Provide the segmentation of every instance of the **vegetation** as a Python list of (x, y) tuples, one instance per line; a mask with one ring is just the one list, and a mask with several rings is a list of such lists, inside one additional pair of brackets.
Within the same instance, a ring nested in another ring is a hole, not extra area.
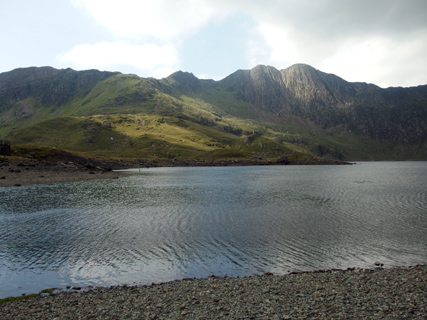
[[(32, 146), (61, 149), (90, 156), (99, 156), (111, 158), (142, 159), (213, 160), (258, 159), (275, 161), (286, 156), (314, 157), (318, 156), (336, 159), (382, 160), (387, 159), (426, 159), (427, 155), (424, 147), (425, 137), (414, 138), (405, 132), (407, 143), (398, 143), (391, 139), (382, 138), (385, 132), (393, 132), (394, 123), (369, 127), (366, 123), (373, 114), (365, 97), (367, 107), (351, 109), (324, 107), (330, 92), (319, 85), (319, 94), (325, 95), (321, 110), (303, 99), (291, 106), (281, 104), (283, 99), (271, 79), (247, 78), (249, 72), (237, 73), (220, 82), (200, 80), (190, 74), (178, 72), (165, 79), (159, 80), (115, 73), (104, 73), (94, 70), (76, 72), (70, 69), (63, 70), (36, 68), (30, 68), (0, 75), (0, 85), (7, 80), (8, 90), (0, 91), (0, 137), (10, 140), (15, 151)], [(418, 101), (409, 112), (423, 115), (425, 107)], [(381, 123), (380, 118), (384, 118), (379, 109), (375, 109), (376, 122)], [(266, 82), (277, 91), (262, 92)], [(14, 88), (12, 79), (19, 79)], [(271, 105), (273, 100), (274, 108), (258, 104)], [(393, 109), (395, 116), (399, 116), (397, 109)], [(406, 115), (405, 124), (410, 123)], [(296, 92), (301, 95), (301, 87)], [(369, 90), (378, 91), (376, 87)]]
[(1, 299), (0, 300), (0, 304), (9, 302), (23, 300), (27, 300), (38, 296), (42, 294), (47, 294), (52, 295), (55, 290), (59, 290), (56, 288), (51, 288), (42, 290), (37, 294), (31, 294), (14, 297), (8, 297)]
[(23, 300), (27, 300), (33, 298), (37, 296), (37, 294), (29, 294), (27, 295), (15, 297), (8, 297), (1, 299), (0, 300), (0, 304), (9, 302)]

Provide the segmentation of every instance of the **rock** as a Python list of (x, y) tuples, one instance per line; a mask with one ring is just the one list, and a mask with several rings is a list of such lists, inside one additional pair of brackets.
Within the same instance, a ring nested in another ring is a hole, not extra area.
[[(343, 270), (334, 272), (303, 272), (281, 276), (258, 276), (243, 278), (231, 278), (211, 277), (207, 279), (193, 279), (186, 281), (176, 281), (150, 286), (97, 288), (93, 290), (68, 293), (62, 293), (56, 296), (36, 297), (23, 301), (11, 301), (0, 306), (0, 318), (7, 320), (12, 319), (50, 319), (59, 318), (100, 319), (177, 319), (187, 317), (193, 319), (219, 319), (223, 318), (238, 319), (339, 319), (347, 318), (368, 319), (424, 319), (426, 314), (425, 303), (425, 294), (427, 266), (420, 266), (412, 268), (401, 268), (361, 270), (357, 273)], [(263, 288), (269, 288), (270, 292), (263, 293)], [(402, 283), (401, 278), (408, 280)]]
[(89, 163), (86, 163), (84, 166), (85, 168), (90, 169), (94, 169), (97, 168), (93, 165)]

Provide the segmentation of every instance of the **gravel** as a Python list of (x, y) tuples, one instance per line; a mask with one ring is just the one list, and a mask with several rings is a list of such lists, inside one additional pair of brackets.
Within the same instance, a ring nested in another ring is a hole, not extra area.
[(82, 181), (86, 180), (103, 179), (118, 178), (119, 176), (117, 172), (109, 171), (100, 167), (84, 166), (71, 162), (54, 162), (29, 160), (10, 162), (6, 157), (0, 157), (0, 187), (18, 187), (27, 185), (42, 184), (51, 184), (63, 182)]
[(84, 292), (74, 293), (61, 293), (49, 296), (39, 296), (27, 300), (7, 302), (0, 304), (0, 319), (221, 319), (225, 318), (234, 319), (427, 319), (427, 265), (414, 266), (416, 267), (384, 269), (355, 269), (294, 273), (283, 276), (269, 274), (244, 278), (225, 278), (211, 277), (207, 279), (188, 279), (149, 286), (98, 288)]

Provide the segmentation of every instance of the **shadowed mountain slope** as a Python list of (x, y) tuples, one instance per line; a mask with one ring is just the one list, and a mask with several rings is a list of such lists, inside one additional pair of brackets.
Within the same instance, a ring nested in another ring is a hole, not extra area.
[(332, 74), (327, 74), (307, 65), (298, 64), (282, 70), (260, 65), (250, 70), (239, 70), (219, 81), (199, 79), (190, 73), (179, 71), (159, 80), (114, 72), (59, 70), (50, 67), (17, 69), (0, 75), (0, 135), (16, 143), (35, 144), (101, 154), (108, 156), (150, 157), (191, 158), (204, 156), (276, 159), (293, 154), (310, 157), (317, 156), (344, 159), (427, 159), (427, 86), (383, 89), (373, 84), (348, 82)]

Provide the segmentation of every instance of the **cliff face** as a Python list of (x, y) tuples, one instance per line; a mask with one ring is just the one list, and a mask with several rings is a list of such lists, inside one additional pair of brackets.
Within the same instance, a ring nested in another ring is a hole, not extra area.
[(227, 90), (235, 93), (236, 98), (256, 106), (265, 115), (275, 115), (278, 120), (291, 116), (297, 116), (311, 121), (325, 130), (335, 131), (339, 127), (340, 131), (348, 131), (376, 139), (400, 142), (412, 142), (427, 138), (427, 86), (422, 86), (410, 88), (394, 88), (382, 89), (372, 84), (360, 83), (350, 83), (332, 74), (326, 74), (307, 65), (298, 64), (280, 71), (272, 67), (258, 66), (251, 70), (238, 71), (218, 83)]
[(347, 82), (336, 76), (323, 73), (307, 65), (298, 64), (280, 71), (272, 67), (264, 66), (258, 66), (251, 70), (245, 71), (238, 71), (220, 82), (228, 90), (235, 91), (238, 98), (258, 106), (277, 111), (293, 111), (301, 114), (321, 109), (333, 107), (351, 102), (351, 98), (355, 93), (355, 89)]
[(282, 76), (280, 72), (274, 68), (265, 66), (258, 66), (250, 70), (240, 70), (232, 74), (218, 83), (218, 85), (228, 92), (233, 92), (236, 98), (251, 104), (264, 111), (273, 112), (278, 112), (286, 106), (287, 99), (286, 89), (284, 86)]

